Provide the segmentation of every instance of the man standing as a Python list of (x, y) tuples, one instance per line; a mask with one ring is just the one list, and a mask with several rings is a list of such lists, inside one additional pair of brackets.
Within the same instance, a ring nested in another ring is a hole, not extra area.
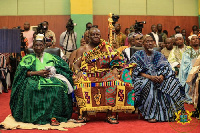
[(195, 31), (198, 31), (199, 30), (197, 25), (193, 25), (192, 28), (192, 33), (191, 31), (190, 35), (193, 35)]
[(173, 48), (173, 43), (172, 38), (166, 38), (165, 41), (165, 48), (162, 49), (161, 52), (165, 57), (167, 60), (169, 56), (169, 55)]
[(157, 29), (156, 25), (152, 25), (151, 28), (152, 32), (148, 34), (153, 38), (154, 42), (156, 42), (155, 46), (158, 47), (159, 47), (159, 37), (157, 33)]
[(32, 48), (33, 44), (33, 37), (34, 31), (30, 30), (30, 23), (29, 22), (25, 22), (24, 25), (24, 29), (23, 36), (27, 38), (28, 40), (28, 44), (27, 48)]
[(86, 25), (86, 32), (88, 29), (89, 31), (92, 26), (92, 23), (90, 22), (89, 21)]
[(162, 48), (163, 46), (163, 45), (165, 41), (165, 40), (167, 37), (167, 35), (166, 34), (162, 32), (162, 24), (157, 24), (157, 28), (158, 32), (157, 32), (159, 39), (159, 44)]
[(45, 20), (42, 24), (42, 29), (46, 38), (52, 38), (53, 40), (53, 45), (57, 44), (56, 43), (56, 37), (54, 32), (48, 29), (49, 25), (50, 24), (46, 21)]
[(120, 33), (121, 27), (121, 25), (119, 24), (115, 24), (115, 29), (116, 37), (116, 41), (119, 45), (119, 47), (124, 46), (125, 45), (126, 35), (121, 32)]
[(66, 56), (67, 60), (68, 59), (72, 52), (77, 49), (76, 41), (77, 39), (77, 34), (78, 33), (74, 32), (74, 24), (72, 19), (70, 18), (68, 21), (68, 22), (66, 26), (67, 30), (60, 35), (60, 46), (64, 48), (62, 49), (65, 51), (63, 51)]
[(188, 46), (189, 43), (187, 43), (186, 36), (186, 30), (184, 29), (182, 29), (181, 32), (182, 35), (184, 40), (184, 44)]
[(186, 82), (186, 81), (188, 77), (188, 75), (198, 56), (200, 55), (199, 40), (197, 35), (192, 35), (188, 37), (190, 41), (190, 46), (192, 47), (188, 47), (183, 54), (182, 59), (180, 70), (179, 77), (178, 77), (180, 82), (185, 89), (186, 98), (185, 101), (189, 103), (193, 103), (191, 102), (194, 101), (194, 99), (192, 95), (193, 93), (193, 89), (189, 87), (189, 86)]
[(177, 26), (174, 28), (175, 34), (174, 34), (170, 37), (175, 37), (175, 35), (180, 33), (180, 26)]

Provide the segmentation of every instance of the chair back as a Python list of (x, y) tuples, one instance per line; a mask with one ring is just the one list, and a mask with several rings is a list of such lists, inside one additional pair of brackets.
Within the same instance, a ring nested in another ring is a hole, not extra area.
[[(44, 51), (45, 52), (56, 55), (60, 57), (60, 48), (45, 48)], [(27, 53), (27, 54), (34, 53), (34, 50), (32, 48), (28, 48)]]

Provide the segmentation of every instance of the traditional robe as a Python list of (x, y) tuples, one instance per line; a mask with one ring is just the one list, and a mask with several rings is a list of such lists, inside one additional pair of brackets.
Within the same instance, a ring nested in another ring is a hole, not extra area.
[(181, 49), (176, 46), (176, 47), (173, 48), (169, 55), (168, 60), (172, 68), (172, 70), (175, 70), (175, 67), (180, 64), (181, 64), (182, 57), (183, 53), (186, 49), (188, 47), (184, 46), (185, 47)]
[[(16, 121), (38, 124), (45, 124), (50, 123), (52, 117), (54, 117), (60, 122), (66, 122), (71, 117), (72, 113), (72, 103), (70, 93), (68, 95), (69, 87), (65, 81), (68, 79), (69, 83), (73, 84), (72, 79), (72, 73), (69, 68), (67, 63), (59, 57), (57, 56), (46, 53), (44, 53), (41, 60), (37, 59), (35, 54), (30, 54), (25, 56), (22, 60), (18, 66), (13, 83), (11, 95), (10, 106), (12, 114)], [(38, 71), (46, 68), (44, 67), (55, 67), (56, 71), (56, 74), (60, 75), (60, 79), (56, 77), (52, 76), (53, 77), (44, 78), (40, 76), (33, 76), (27, 77), (27, 71)]]
[(181, 84), (185, 89), (186, 97), (186, 102), (192, 102), (192, 97), (193, 97), (192, 95), (193, 89), (191, 86), (191, 91), (189, 86), (186, 82), (186, 81), (188, 77), (189, 72), (191, 71), (192, 67), (195, 62), (197, 57), (198, 57), (200, 53), (200, 49), (197, 51), (195, 51), (192, 47), (188, 47), (186, 51), (183, 53), (181, 65), (178, 78), (179, 78), (179, 80)]
[[(78, 105), (80, 108), (80, 114), (82, 114), (82, 111), (94, 111), (94, 112), (111, 110), (114, 111), (119, 110), (124, 111), (128, 110), (132, 112), (135, 110), (134, 105), (134, 90), (132, 85), (132, 81), (129, 69), (130, 68), (135, 66), (135, 63), (128, 65), (125, 62), (123, 56), (113, 50), (112, 46), (108, 43), (102, 40), (101, 39), (101, 43), (92, 50), (84, 53), (81, 58), (81, 66), (80, 68), (82, 73), (82, 77), (76, 83), (75, 90), (75, 94)], [(111, 72), (113, 67), (117, 67), (119, 73), (115, 75)], [(118, 77), (120, 74), (120, 78)]]
[[(180, 110), (184, 108), (183, 106), (182, 95), (180, 95), (185, 93), (181, 91), (182, 87), (179, 81), (175, 78), (175, 74), (172, 70), (166, 58), (160, 52), (154, 51), (153, 52), (151, 56), (148, 56), (144, 50), (140, 50), (142, 51), (137, 51), (132, 57), (130, 61), (130, 63), (137, 63), (137, 65), (132, 74), (132, 78), (134, 86), (136, 98), (136, 105), (141, 112), (145, 119), (155, 119), (158, 121), (167, 121), (174, 115), (174, 111), (176, 111)], [(149, 79), (141, 76), (138, 74), (143, 73), (156, 76), (162, 75), (164, 76), (164, 80), (161, 84), (159, 83), (155, 83)]]

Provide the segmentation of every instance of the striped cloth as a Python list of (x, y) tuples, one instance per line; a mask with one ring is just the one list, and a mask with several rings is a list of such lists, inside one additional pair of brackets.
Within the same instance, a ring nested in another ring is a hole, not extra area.
[[(130, 63), (137, 63), (136, 67), (133, 71), (132, 77), (135, 91), (136, 99), (136, 105), (141, 112), (144, 118), (147, 119), (155, 119), (158, 121), (168, 121), (176, 114), (174, 113), (178, 111), (184, 109), (183, 102), (184, 92), (182, 87), (178, 79), (176, 79), (174, 71), (173, 72), (170, 66), (170, 65), (165, 57), (159, 52), (155, 51), (154, 50), (152, 55), (151, 56), (147, 56), (144, 50), (140, 50), (142, 51), (137, 51), (132, 57), (130, 61), (132, 62)], [(163, 75), (164, 76), (164, 80), (161, 84), (159, 83), (155, 83), (149, 79), (138, 75), (141, 73), (143, 73), (155, 76)]]

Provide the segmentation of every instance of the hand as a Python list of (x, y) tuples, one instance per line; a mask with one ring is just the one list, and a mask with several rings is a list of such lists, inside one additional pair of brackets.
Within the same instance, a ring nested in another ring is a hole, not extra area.
[(46, 78), (47, 77), (50, 75), (50, 70), (39, 70), (41, 71), (37, 71), (37, 73), (38, 75)]
[(120, 77), (119, 73), (117, 69), (118, 68), (114, 68), (112, 71), (112, 73), (116, 79), (119, 79)]
[(180, 68), (180, 64), (179, 64), (175, 67)]
[(149, 79), (156, 83), (160, 82), (159, 81), (159, 80), (158, 76), (153, 76), (149, 75)]
[(175, 75), (178, 75), (178, 71), (175, 71)]
[(162, 83), (164, 80), (164, 76), (162, 75), (158, 76), (157, 76), (159, 80), (159, 83)]
[(83, 75), (81, 71), (80, 71), (75, 75), (74, 76), (74, 82), (78, 82), (79, 80), (82, 76)]

